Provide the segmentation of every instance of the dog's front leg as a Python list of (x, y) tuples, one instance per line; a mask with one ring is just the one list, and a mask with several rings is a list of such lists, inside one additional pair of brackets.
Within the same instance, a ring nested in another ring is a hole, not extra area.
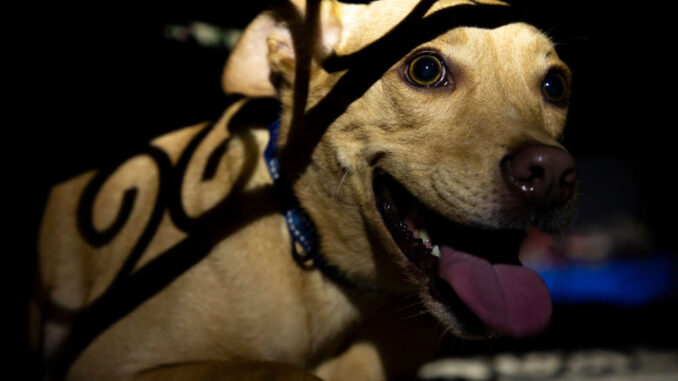
[(349, 348), (337, 356), (329, 360), (324, 362), (316, 369), (315, 373), (326, 381), (352, 380), (369, 381), (383, 381), (387, 379), (387, 375), (385, 367), (380, 355), (379, 348), (374, 342), (361, 340), (351, 344)]
[(208, 380), (212, 381), (225, 380), (231, 380), (264, 381), (268, 380), (277, 381), (320, 381), (319, 378), (299, 368), (286, 364), (266, 362), (248, 361), (209, 361), (170, 365), (143, 372), (133, 377), (131, 381), (178, 381), (189, 380), (193, 381)]
[(445, 337), (443, 328), (431, 315), (418, 310), (402, 302), (393, 305), (369, 319), (357, 334), (355, 339), (347, 349), (316, 367), (314, 373), (326, 381), (354, 380), (361, 381), (409, 380), (414, 379), (419, 366), (434, 356)]

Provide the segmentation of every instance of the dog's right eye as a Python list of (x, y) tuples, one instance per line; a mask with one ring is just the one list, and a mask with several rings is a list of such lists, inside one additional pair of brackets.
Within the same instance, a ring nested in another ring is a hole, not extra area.
[(435, 55), (429, 53), (425, 53), (417, 56), (409, 62), (407, 70), (407, 79), (413, 84), (420, 87), (435, 87), (444, 84), (445, 72), (445, 67), (440, 58)]

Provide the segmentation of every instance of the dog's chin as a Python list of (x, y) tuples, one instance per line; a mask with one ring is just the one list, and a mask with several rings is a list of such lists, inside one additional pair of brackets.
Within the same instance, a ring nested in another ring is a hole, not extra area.
[[(398, 249), (400, 257), (411, 277), (419, 286), (422, 300), (432, 314), (458, 336), (469, 338), (481, 338), (506, 335), (516, 337), (532, 336), (543, 331), (549, 323), (551, 315), (551, 299), (544, 283), (532, 270), (522, 267), (518, 256), (528, 223), (514, 222), (505, 229), (471, 226), (454, 222), (427, 207), (384, 170), (376, 168), (373, 177), (373, 188), (376, 204), (384, 225)], [(555, 231), (566, 218), (558, 216), (554, 215), (532, 214), (523, 218), (543, 224), (551, 231)]]

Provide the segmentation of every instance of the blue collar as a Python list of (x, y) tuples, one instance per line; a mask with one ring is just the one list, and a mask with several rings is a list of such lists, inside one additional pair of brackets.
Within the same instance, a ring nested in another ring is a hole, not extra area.
[(290, 234), (292, 245), (292, 254), (296, 261), (302, 264), (310, 259), (314, 258), (317, 251), (317, 236), (315, 226), (312, 220), (299, 204), (291, 189), (291, 185), (281, 173), (278, 155), (278, 141), (280, 125), (280, 119), (269, 125), (269, 129), (270, 139), (264, 152), (264, 156), (269, 173), (273, 181), (277, 196)]
[(324, 256), (320, 253), (318, 236), (313, 221), (300, 205), (292, 190), (291, 184), (282, 173), (278, 153), (278, 141), (280, 125), (279, 120), (269, 125), (269, 141), (264, 152), (264, 157), (270, 175), (273, 181), (276, 197), (286, 222), (291, 238), (291, 250), (293, 258), (302, 268), (308, 270), (317, 269), (327, 278), (350, 289), (371, 292), (375, 292), (374, 287), (348, 278), (346, 274), (336, 266), (327, 262)]

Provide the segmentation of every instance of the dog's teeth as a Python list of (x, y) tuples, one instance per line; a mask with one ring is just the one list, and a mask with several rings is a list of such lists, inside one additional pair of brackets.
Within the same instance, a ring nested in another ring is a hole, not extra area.
[(425, 242), (430, 242), (430, 236), (426, 229), (424, 228), (417, 230), (418, 236), (418, 237), (424, 241)]
[(440, 256), (440, 249), (438, 245), (434, 245), (431, 251), (431, 254), (439, 258)]

